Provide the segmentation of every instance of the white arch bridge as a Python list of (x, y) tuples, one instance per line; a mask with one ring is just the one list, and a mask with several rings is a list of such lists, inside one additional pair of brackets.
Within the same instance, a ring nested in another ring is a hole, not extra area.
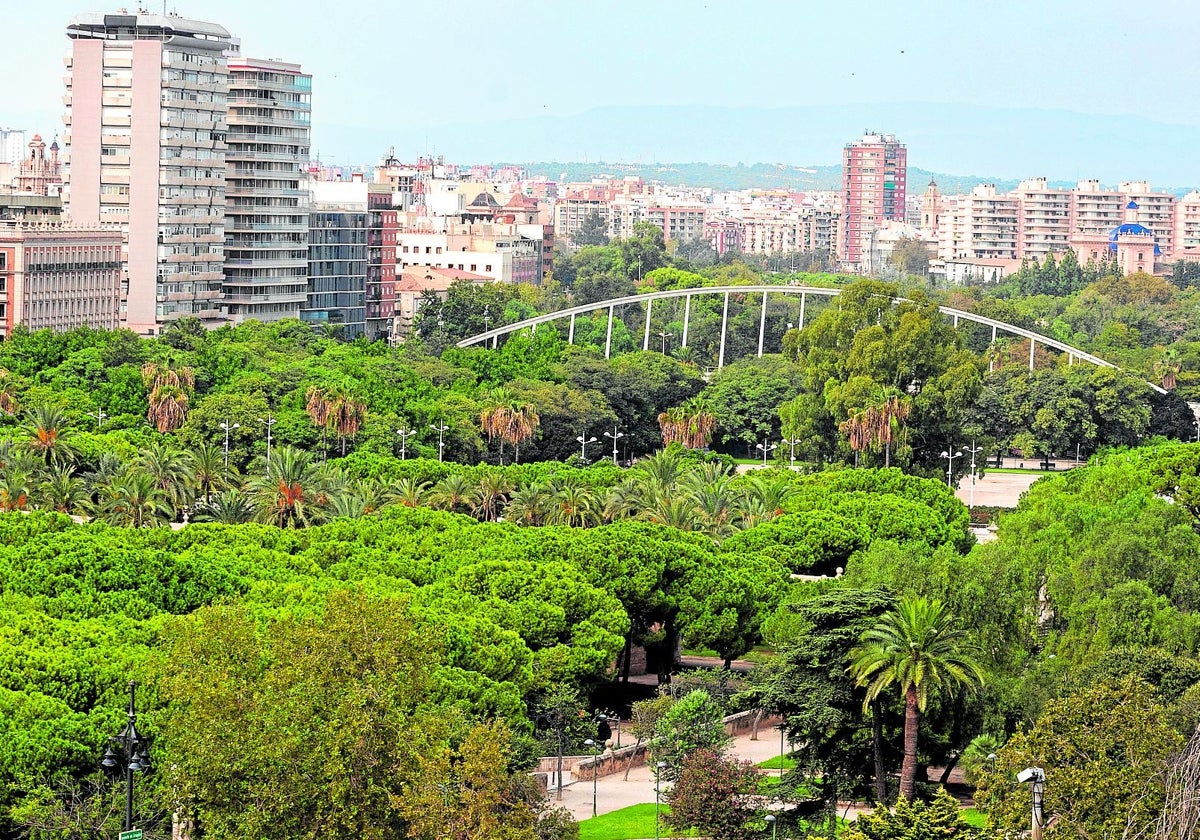
[[(490, 342), (493, 348), (497, 347), (499, 338), (526, 329), (534, 330), (539, 325), (569, 319), (568, 343), (573, 343), (577, 317), (607, 310), (607, 326), (605, 342), (605, 359), (611, 356), (613, 325), (618, 308), (634, 304), (645, 304), (646, 313), (642, 350), (650, 348), (652, 308), (654, 301), (681, 297), (685, 299), (681, 346), (688, 346), (692, 297), (719, 295), (723, 297), (721, 325), (717, 367), (724, 366), (728, 325), (730, 295), (761, 294), (757, 350), (758, 357), (763, 356), (768, 295), (800, 296), (799, 328), (803, 330), (808, 296), (837, 297), (842, 289), (793, 285), (737, 285), (687, 288), (651, 292), (580, 305), (494, 328), (459, 341), (456, 346), (463, 348)], [(1119, 369), (1116, 365), (1092, 354), (1045, 335), (1005, 322), (946, 306), (938, 306), (939, 311), (952, 319), (955, 328), (963, 320), (991, 328), (993, 343), (999, 332), (1030, 339), (1029, 367), (1033, 370), (1035, 348), (1039, 344), (1067, 353), (1069, 365), (1077, 359), (1104, 367)], [(1159, 385), (1146, 383), (1159, 393), (1167, 393)]]

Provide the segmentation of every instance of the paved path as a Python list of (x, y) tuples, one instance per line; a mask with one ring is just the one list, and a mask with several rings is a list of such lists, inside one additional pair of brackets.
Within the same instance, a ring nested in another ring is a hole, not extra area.
[[(1002, 473), (990, 472), (975, 480), (974, 495), (974, 503), (979, 505), (1015, 508), (1021, 495), (1036, 481), (1049, 473)], [(965, 504), (971, 504), (971, 481), (969, 476), (962, 479), (956, 491), (957, 497)]]
[[(631, 769), (628, 781), (624, 779), (624, 771), (596, 779), (596, 810), (599, 815), (637, 804), (655, 802), (655, 786), (650, 766), (640, 766)], [(777, 729), (770, 727), (761, 727), (758, 741), (750, 740), (749, 734), (737, 737), (731, 746), (730, 754), (742, 760), (748, 760), (756, 764), (779, 755), (780, 744)], [(570, 810), (578, 821), (592, 817), (593, 789), (592, 781), (583, 770), (585, 778), (564, 786), (561, 803), (555, 801), (555, 791), (550, 792), (551, 804), (560, 804)]]

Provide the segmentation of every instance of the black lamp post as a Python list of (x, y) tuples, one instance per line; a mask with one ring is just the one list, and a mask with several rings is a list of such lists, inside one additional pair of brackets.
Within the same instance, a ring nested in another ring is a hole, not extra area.
[(129, 681), (129, 691), (128, 722), (118, 735), (109, 739), (109, 743), (101, 763), (103, 769), (111, 774), (124, 773), (126, 788), (124, 831), (128, 832), (133, 830), (133, 812), (134, 772), (150, 772), (151, 766), (148, 752), (149, 744), (148, 739), (136, 730), (135, 694), (136, 682)]

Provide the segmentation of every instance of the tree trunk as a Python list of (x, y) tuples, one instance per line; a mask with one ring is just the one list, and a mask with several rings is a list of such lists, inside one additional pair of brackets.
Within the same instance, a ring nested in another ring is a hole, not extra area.
[(628, 684), (630, 675), (632, 650), (632, 628), (626, 636), (621, 671), (621, 682)]
[(876, 795), (877, 801), (883, 805), (887, 802), (888, 794), (887, 775), (882, 752), (882, 721), (879, 701), (877, 700), (871, 703), (872, 715), (872, 735), (875, 769)]
[(920, 714), (916, 686), (910, 685), (906, 691), (905, 700), (904, 752), (900, 781), (900, 795), (911, 800), (914, 792), (917, 767), (917, 753), (919, 733)]
[(940, 785), (945, 786), (948, 782), (950, 775), (957, 764), (961, 755), (961, 751), (957, 750), (952, 752), (946, 766), (943, 771), (939, 780)]
[(890, 467), (890, 443), (885, 443), (885, 468)]

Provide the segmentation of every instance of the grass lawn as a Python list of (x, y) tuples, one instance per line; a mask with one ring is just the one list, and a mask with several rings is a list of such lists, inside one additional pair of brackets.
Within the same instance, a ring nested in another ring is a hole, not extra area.
[(789, 756), (776, 756), (761, 762), (756, 765), (760, 768), (770, 770), (778, 770), (782, 767), (785, 770), (791, 770), (795, 768), (795, 761)]
[[(641, 840), (655, 837), (655, 805), (650, 803), (631, 806), (579, 822), (580, 840)], [(659, 833), (661, 837), (688, 835), (671, 835), (664, 821), (660, 826)], [(661, 808), (661, 813), (664, 817), (670, 810), (664, 804)]]
[(977, 828), (984, 828), (986, 825), (986, 815), (975, 808), (966, 808), (961, 813), (963, 819), (971, 826)]

